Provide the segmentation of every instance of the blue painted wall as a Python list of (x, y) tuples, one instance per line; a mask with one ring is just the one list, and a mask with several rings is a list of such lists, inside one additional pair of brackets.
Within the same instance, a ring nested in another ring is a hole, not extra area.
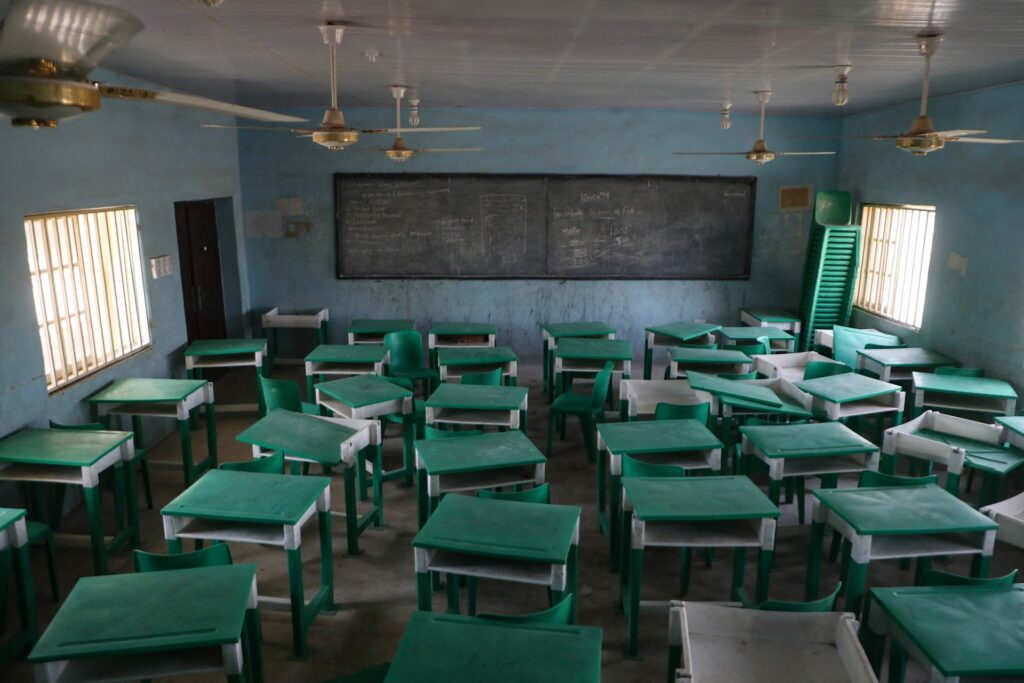
[[(283, 134), (241, 131), (238, 141), (244, 211), (271, 211), (280, 198), (301, 197), (311, 230), (292, 238), (246, 237), (251, 304), (256, 310), (330, 307), (333, 339), (340, 340), (349, 319), (373, 317), (415, 318), (424, 331), (434, 319), (495, 321), (499, 326), (499, 342), (513, 346), (522, 357), (537, 357), (542, 321), (607, 320), (640, 349), (645, 325), (679, 319), (697, 318), (727, 322), (736, 321), (741, 306), (763, 304), (797, 306), (801, 265), (810, 214), (777, 212), (779, 187), (804, 184), (834, 189), (839, 167), (835, 157), (788, 158), (759, 167), (740, 157), (673, 157), (672, 150), (746, 150), (757, 136), (757, 117), (735, 116), (731, 130), (720, 130), (717, 115), (638, 110), (510, 110), (454, 109), (424, 111), (422, 125), (483, 125), (482, 133), (407, 136), (418, 146), (483, 146), (485, 153), (422, 155), (402, 164), (355, 148), (334, 153)], [(335, 172), (426, 172), (758, 175), (757, 206), (752, 276), (749, 281), (570, 281), (336, 280), (332, 177)], [(790, 150), (829, 149), (836, 141), (798, 139), (802, 136), (838, 136), (842, 124), (839, 118), (771, 117), (767, 126), (770, 147)], [(391, 109), (347, 110), (349, 125), (361, 128), (381, 127), (394, 120)], [(365, 136), (361, 144), (389, 145), (389, 136)], [(321, 110), (291, 112), (318, 122)]]
[[(853, 191), (858, 202), (923, 204), (936, 206), (935, 228), (923, 324), (919, 334), (859, 311), (855, 317), (857, 325), (872, 326), (904, 336), (908, 341), (946, 353), (968, 366), (987, 368), (990, 376), (1005, 378), (1024, 388), (1024, 220), (1021, 216), (1021, 195), (1024, 182), (1024, 145), (1001, 146), (950, 143), (944, 149), (924, 157), (913, 157), (884, 142), (843, 140), (839, 187)], [(933, 99), (928, 108), (938, 130), (969, 128), (989, 129), (989, 138), (1024, 138), (1024, 83)], [(845, 135), (893, 134), (906, 130), (917, 113), (917, 102), (847, 117), (842, 127)], [(969, 259), (964, 274), (949, 266), (951, 253)]]

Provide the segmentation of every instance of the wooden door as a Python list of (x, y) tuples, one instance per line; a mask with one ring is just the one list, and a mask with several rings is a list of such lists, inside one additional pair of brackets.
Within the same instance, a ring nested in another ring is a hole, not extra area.
[(215, 209), (213, 200), (175, 202), (175, 210), (182, 289), (185, 309), (188, 343), (198, 339), (220, 339), (226, 337), (226, 327)]

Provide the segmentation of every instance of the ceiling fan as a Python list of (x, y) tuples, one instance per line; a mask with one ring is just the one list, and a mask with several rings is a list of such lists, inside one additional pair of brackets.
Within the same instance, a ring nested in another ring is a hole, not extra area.
[(319, 127), (315, 129), (248, 126), (232, 126), (209, 124), (203, 124), (203, 127), (229, 129), (264, 130), (295, 133), (300, 137), (311, 137), (314, 142), (333, 151), (340, 151), (357, 142), (360, 134), (377, 134), (411, 132), (455, 132), (480, 130), (480, 127), (449, 127), (402, 129), (399, 121), (395, 128), (369, 129), (354, 129), (346, 125), (344, 115), (337, 105), (337, 48), (341, 43), (345, 27), (353, 24), (341, 21), (332, 21), (319, 26), (323, 39), (330, 49), (330, 78), (331, 106), (325, 113)]
[(760, 105), (760, 118), (759, 137), (749, 151), (743, 152), (674, 152), (678, 155), (709, 155), (744, 156), (749, 160), (759, 165), (765, 164), (780, 156), (817, 156), (836, 155), (835, 151), (790, 152), (772, 151), (767, 148), (764, 138), (765, 116), (765, 109), (772, 93), (767, 90), (755, 91)]
[(82, 0), (12, 0), (0, 25), (0, 115), (10, 117), (13, 125), (35, 128), (54, 128), (58, 122), (99, 108), (103, 97), (161, 102), (192, 107), (234, 116), (270, 122), (298, 122), (304, 119), (187, 94), (92, 82), (87, 75), (105, 58), (125, 44), (143, 28), (143, 23), (135, 16), (123, 10)]
[(925, 59), (919, 115), (914, 120), (908, 132), (896, 135), (883, 135), (859, 137), (859, 139), (884, 140), (895, 140), (897, 148), (908, 152), (914, 156), (921, 156), (943, 148), (946, 142), (958, 142), (996, 144), (1008, 144), (1024, 142), (1024, 140), (1008, 139), (978, 138), (970, 136), (986, 134), (987, 130), (957, 130), (935, 131), (931, 119), (927, 114), (927, 109), (931, 61), (942, 39), (942, 32), (926, 30), (917, 35), (918, 51)]
[[(480, 152), (483, 148), (476, 147), (454, 148), (422, 148), (414, 149), (407, 146), (401, 135), (402, 132), (422, 132), (426, 130), (433, 130), (438, 131), (442, 129), (427, 129), (421, 128), (401, 129), (401, 102), (405, 95), (407, 87), (403, 85), (392, 85), (390, 89), (396, 103), (396, 125), (394, 129), (389, 129), (396, 133), (395, 139), (391, 147), (385, 148), (366, 149), (361, 151), (372, 151), (383, 152), (389, 159), (400, 162), (404, 162), (416, 154), (427, 153), (447, 153)], [(470, 128), (460, 128), (456, 130), (479, 130), (479, 126)]]

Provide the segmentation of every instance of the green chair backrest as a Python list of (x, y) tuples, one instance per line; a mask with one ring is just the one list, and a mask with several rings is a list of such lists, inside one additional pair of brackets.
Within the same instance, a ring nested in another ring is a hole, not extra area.
[(407, 378), (386, 376), (386, 377), (381, 378), (397, 386), (410, 390), (414, 390), (414, 386), (412, 380)]
[(424, 435), (426, 440), (435, 440), (468, 436), (480, 435), (484, 432), (479, 429), (454, 431), (455, 430), (444, 430), (429, 426), (424, 426)]
[(201, 550), (187, 553), (169, 554), (163, 554), (151, 553), (135, 549), (133, 555), (135, 571), (139, 573), (216, 566), (232, 565), (232, 560), (228, 545), (221, 543), (217, 543)]
[(718, 375), (720, 378), (732, 380), (750, 380), (757, 379), (757, 371), (752, 371), (745, 373), (719, 373)]
[(66, 424), (60, 423), (50, 420), (50, 428), (56, 430), (79, 430), (100, 431), (108, 429), (103, 423), (93, 422), (95, 423), (71, 424)]
[(681, 477), (685, 476), (685, 470), (681, 467), (674, 465), (657, 464), (644, 462), (627, 455), (623, 455), (622, 460), (622, 477), (639, 477), (662, 478)]
[(935, 368), (935, 374), (946, 375), (951, 375), (969, 377), (985, 377), (985, 370), (982, 368), (967, 368), (947, 366)]
[(222, 470), (272, 474), (284, 474), (285, 466), (284, 453), (278, 452), (270, 456), (245, 461), (231, 462), (225, 462), (219, 465), (218, 469)]
[(933, 569), (925, 570), (919, 585), (928, 586), (950, 586), (973, 587), (992, 587), (1013, 586), (1019, 570), (1015, 569), (1003, 576), (987, 578), (969, 577)]
[(908, 477), (892, 475), (869, 470), (861, 471), (858, 487), (884, 487), (907, 486), (922, 486), (937, 483), (937, 475), (933, 475), (918, 477)]
[(878, 347), (896, 347), (902, 344), (901, 339), (897, 336), (869, 330), (847, 327), (839, 325), (833, 325), (834, 336), (833, 343), (833, 359), (851, 367), (857, 367), (857, 351), (865, 348), (867, 344), (874, 344)]
[(502, 371), (500, 367), (487, 371), (462, 374), (461, 383), (467, 385), (501, 386), (502, 380)]
[(529, 614), (515, 615), (479, 614), (477, 618), (490, 620), (524, 624), (539, 624), (570, 625), (573, 611), (574, 594), (570, 593), (558, 603), (543, 611)]
[(784, 612), (829, 612), (833, 610), (839, 593), (843, 585), (840, 581), (833, 592), (829, 595), (819, 599), (810, 601), (791, 601), (767, 600), (760, 603), (755, 607), (760, 610)]
[(484, 489), (477, 491), (476, 496), (480, 498), (503, 500), (507, 501), (540, 504), (550, 504), (550, 486), (547, 482), (529, 489), (513, 492), (500, 492)]
[(384, 344), (389, 353), (389, 369), (398, 371), (420, 369), (424, 368), (424, 353), (422, 336), (417, 330), (401, 330), (388, 333), (384, 336)]
[(815, 193), (815, 199), (813, 221), (819, 225), (850, 225), (852, 221), (852, 193), (841, 191), (828, 191), (820, 190)]
[(895, 348), (906, 348), (906, 343), (889, 344), (891, 343), (866, 343), (863, 348), (866, 350), (878, 349)]
[(659, 420), (686, 419), (693, 419), (699, 421), (706, 426), (708, 424), (710, 416), (710, 403), (700, 403), (687, 405), (668, 403), (658, 403), (655, 410), (654, 419)]
[(282, 409), (292, 412), (302, 412), (302, 404), (297, 383), (291, 380), (283, 379), (274, 379), (258, 376), (260, 400), (266, 414), (278, 409)]
[[(764, 350), (762, 354), (772, 354), (772, 349), (771, 340), (766, 336), (761, 336), (756, 338), (756, 342), (762, 346)], [(748, 353), (748, 355), (756, 355), (754, 354)]]
[(595, 410), (602, 410), (610, 389), (613, 367), (613, 363), (607, 362), (602, 370), (598, 372), (594, 380), (591, 398), (591, 407)]
[(803, 377), (804, 380), (808, 380), (853, 372), (853, 368), (845, 364), (822, 361), (809, 361), (805, 367)]

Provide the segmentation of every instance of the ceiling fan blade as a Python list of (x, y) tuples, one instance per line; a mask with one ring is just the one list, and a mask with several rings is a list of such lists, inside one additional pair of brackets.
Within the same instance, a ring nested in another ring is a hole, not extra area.
[(1024, 142), (1024, 140), (1014, 139), (979, 138), (960, 137), (953, 139), (947, 139), (947, 142), (961, 142), (972, 143), (995, 144), (1012, 144)]
[(899, 135), (874, 135), (872, 136), (845, 136), (845, 139), (862, 140), (891, 140), (905, 136)]
[(745, 156), (748, 152), (674, 152), (675, 155), (688, 155), (715, 156), (719, 156), (723, 155), (728, 156)]
[(268, 122), (305, 122), (306, 119), (234, 104), (203, 97), (181, 93), (112, 85), (100, 83), (98, 87), (102, 96), (132, 100), (148, 100), (202, 109), (216, 113)]
[(145, 26), (133, 15), (123, 10), (82, 0), (11, 0), (0, 33), (0, 71), (8, 74), (53, 76), (81, 80), (103, 59), (126, 43)]
[(478, 131), (483, 128), (480, 126), (470, 126), (466, 127), (443, 127), (421, 128), (391, 128), (371, 129), (361, 130), (360, 132), (366, 134), (396, 134), (420, 132), (428, 133), (449, 132), (463, 132)]
[(475, 147), (468, 147), (466, 148), (438, 148), (414, 149), (413, 151), (417, 153), (452, 153), (475, 152), (479, 152), (483, 151), (483, 148)]
[(976, 135), (983, 135), (987, 133), (987, 130), (948, 130), (946, 131), (936, 131), (936, 134), (944, 138), (957, 138)]
[(263, 131), (284, 132), (296, 134), (306, 134), (311, 135), (316, 131), (312, 129), (287, 128), (266, 126), (244, 126), (213, 124), (200, 124), (200, 127), (215, 129), (242, 130), (254, 130)]
[(778, 156), (828, 156), (835, 155), (836, 151), (813, 151), (809, 152), (774, 152)]

